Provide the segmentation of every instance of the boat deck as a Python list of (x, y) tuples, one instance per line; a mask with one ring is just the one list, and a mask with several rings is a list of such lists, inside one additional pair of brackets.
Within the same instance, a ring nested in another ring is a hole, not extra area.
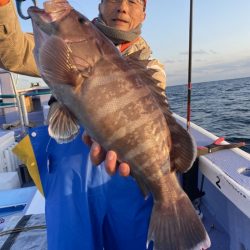
[[(246, 250), (250, 249), (250, 240), (249, 236), (250, 228), (250, 178), (249, 174), (250, 166), (250, 155), (240, 149), (236, 148), (237, 149), (223, 150), (199, 157), (199, 182), (201, 187), (202, 180), (202, 176), (204, 177), (203, 190), (205, 193), (201, 200), (201, 209), (204, 215), (203, 221), (211, 238), (212, 245), (212, 249), (217, 250), (221, 249), (232, 250)], [(219, 138), (194, 124), (191, 124), (191, 133), (194, 137), (198, 146), (205, 146), (214, 142), (214, 141)], [(176, 118), (185, 128), (186, 120), (176, 115)]]

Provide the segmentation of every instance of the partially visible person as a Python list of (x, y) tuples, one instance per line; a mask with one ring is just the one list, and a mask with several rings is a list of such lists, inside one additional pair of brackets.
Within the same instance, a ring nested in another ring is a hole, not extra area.
[[(114, 176), (109, 176), (101, 165), (94, 168), (88, 156), (89, 150), (82, 142), (81, 134), (71, 143), (60, 145), (49, 138), (46, 126), (35, 130), (37, 135), (25, 139), (25, 147), (19, 147), (20, 151), (24, 150), (23, 159), (31, 168), (37, 164), (42, 185), (42, 190), (46, 200), (46, 217), (48, 236), (48, 249), (85, 249), (132, 250), (142, 250), (146, 249), (147, 230), (152, 207), (152, 197), (145, 200), (132, 177), (122, 178), (116, 172), (116, 153), (111, 151), (106, 154), (97, 143), (93, 143), (90, 137), (84, 133), (84, 140), (87, 144), (92, 145), (91, 152), (92, 161), (97, 165), (105, 159), (107, 171)], [(99, 17), (93, 20), (94, 24), (113, 42), (124, 56), (139, 51), (138, 60), (150, 60), (148, 67), (157, 71), (152, 77), (157, 79), (164, 95), (166, 84), (166, 77), (163, 66), (156, 59), (150, 59), (151, 51), (145, 40), (141, 36), (141, 25), (145, 18), (146, 0), (102, 0), (99, 6)], [(33, 34), (22, 33), (12, 1), (0, 0), (0, 58), (0, 67), (14, 72), (32, 76), (40, 76), (32, 52), (34, 46)], [(129, 166), (123, 162), (120, 166), (121, 175), (129, 176)], [(33, 146), (33, 152), (24, 151), (29, 145)], [(52, 109), (57, 101), (53, 99), (50, 103)]]

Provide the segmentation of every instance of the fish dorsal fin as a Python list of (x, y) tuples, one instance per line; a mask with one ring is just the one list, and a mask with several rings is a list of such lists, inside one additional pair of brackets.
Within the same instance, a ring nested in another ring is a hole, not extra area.
[(128, 56), (127, 62), (138, 72), (143, 81), (147, 85), (162, 111), (164, 115), (171, 134), (172, 146), (170, 154), (171, 164), (171, 170), (173, 171), (186, 172), (192, 165), (196, 157), (197, 152), (195, 143), (193, 139), (189, 133), (179, 124), (173, 116), (169, 106), (167, 98), (162, 88), (157, 85), (159, 82), (153, 78), (153, 74), (157, 71), (156, 70), (147, 68), (151, 60), (139, 60), (138, 57), (140, 54), (139, 52), (135, 52)]
[(136, 72), (151, 91), (152, 95), (154, 96), (160, 107), (164, 112), (165, 115), (165, 113), (172, 114), (169, 109), (168, 101), (163, 89), (159, 86), (159, 82), (158, 80), (154, 78), (154, 74), (159, 71), (155, 69), (149, 67), (151, 61), (150, 59), (146, 60), (140, 60), (139, 58), (140, 54), (140, 50), (129, 55), (125, 59), (127, 62)]
[(45, 81), (50, 82), (61, 84), (66, 84), (74, 86), (81, 84), (84, 80), (84, 78), (90, 76), (90, 65), (85, 61), (81, 59), (81, 64), (84, 64), (81, 69), (78, 69), (75, 62), (74, 62), (72, 50), (70, 48), (63, 40), (55, 36), (51, 36), (40, 50), (39, 65), (40, 63), (40, 72)]
[(49, 135), (56, 140), (59, 144), (66, 143), (67, 143), (73, 140), (78, 135), (80, 127), (79, 126), (77, 120), (73, 114), (65, 107), (58, 102), (53, 102), (55, 103), (51, 104), (47, 119)]

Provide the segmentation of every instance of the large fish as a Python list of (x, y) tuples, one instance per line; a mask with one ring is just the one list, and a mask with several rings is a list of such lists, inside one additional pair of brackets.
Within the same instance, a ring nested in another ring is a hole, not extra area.
[(117, 152), (119, 161), (128, 162), (131, 167), (131, 172), (145, 196), (149, 193), (153, 194), (154, 202), (148, 234), (148, 242), (154, 241), (154, 250), (168, 250), (207, 249), (210, 245), (210, 240), (188, 197), (181, 188), (176, 176), (177, 171), (184, 172), (190, 168), (196, 156), (196, 146), (188, 133), (173, 118), (161, 89), (156, 84), (151, 76), (152, 72), (135, 59), (137, 54), (125, 59), (116, 48), (87, 18), (73, 9), (66, 0), (44, 2), (44, 9), (30, 7), (28, 11), (32, 19), (35, 41), (34, 55), (41, 75), (52, 91), (58, 102), (54, 107), (53, 114), (49, 122), (49, 132), (58, 142), (66, 142), (73, 139), (78, 131), (78, 124), (82, 125), (91, 136), (107, 150), (113, 150)]

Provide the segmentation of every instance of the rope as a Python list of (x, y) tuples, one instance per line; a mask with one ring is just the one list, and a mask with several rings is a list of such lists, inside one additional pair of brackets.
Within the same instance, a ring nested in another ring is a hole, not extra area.
[(37, 225), (37, 226), (21, 227), (13, 229), (0, 232), (0, 236), (4, 236), (5, 235), (17, 233), (30, 231), (31, 230), (42, 229), (46, 229), (46, 225)]

